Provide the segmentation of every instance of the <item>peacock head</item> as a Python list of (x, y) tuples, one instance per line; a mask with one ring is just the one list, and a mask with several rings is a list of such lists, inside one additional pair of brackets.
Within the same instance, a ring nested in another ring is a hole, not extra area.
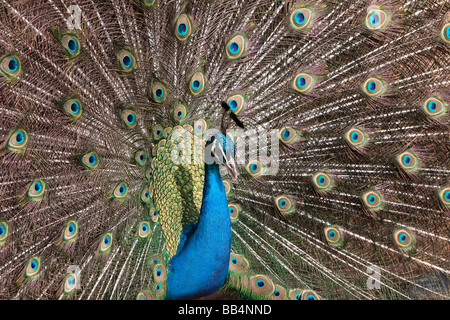
[(230, 136), (219, 131), (213, 135), (206, 141), (205, 152), (205, 161), (208, 166), (214, 163), (220, 165), (224, 165), (228, 171), (232, 176), (235, 181), (238, 176), (235, 159), (235, 145), (233, 141)]

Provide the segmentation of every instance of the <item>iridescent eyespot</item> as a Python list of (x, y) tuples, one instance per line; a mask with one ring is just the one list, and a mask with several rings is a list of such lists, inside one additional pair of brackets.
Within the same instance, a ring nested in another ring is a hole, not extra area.
[(405, 170), (408, 171), (414, 170), (418, 167), (419, 161), (416, 155), (415, 155), (411, 152), (407, 151), (402, 153), (397, 157), (397, 161), (400, 167)]
[(164, 128), (163, 132), (163, 136), (164, 138), (168, 138), (170, 135), (172, 131), (172, 127), (167, 127), (165, 128)]
[(207, 122), (203, 119), (198, 119), (194, 124), (194, 133), (197, 135), (202, 134), (206, 131), (208, 126), (207, 127)]
[(234, 221), (237, 219), (241, 210), (240, 206), (237, 204), (229, 204), (228, 207), (229, 212), (231, 220)]
[(153, 176), (153, 171), (150, 167), (146, 172), (146, 178), (149, 180), (151, 180)]
[(424, 103), (423, 108), (426, 114), (434, 118), (436, 118), (444, 114), (446, 110), (446, 104), (441, 100), (437, 98), (430, 98)]
[(141, 201), (145, 203), (148, 203), (151, 199), (152, 193), (151, 195), (151, 190), (147, 187), (146, 187), (142, 190), (141, 195)]
[(68, 222), (67, 223), (64, 229), (63, 236), (65, 241), (74, 241), (78, 233), (78, 224), (76, 221), (72, 220)]
[(309, 74), (305, 73), (299, 73), (295, 78), (293, 84), (294, 89), (298, 91), (299, 92), (306, 94), (310, 92), (312, 88), (315, 81), (313, 77)]
[(29, 184), (28, 191), (28, 197), (33, 200), (37, 200), (37, 201), (41, 200), (44, 194), (45, 188), (46, 186), (43, 180), (39, 179), (35, 179)]
[(410, 231), (403, 229), (399, 229), (394, 232), (394, 239), (396, 244), (400, 249), (405, 250), (410, 250), (414, 249), (416, 241), (415, 237), (414, 236)]
[(181, 41), (185, 41), (192, 33), (192, 24), (190, 18), (185, 14), (181, 14), (177, 19), (175, 26), (175, 36)]
[(385, 26), (386, 26), (389, 20), (389, 16), (387, 12), (383, 10), (379, 9), (372, 9), (367, 14), (365, 23), (367, 28), (370, 30), (377, 30), (381, 29)]
[[(148, 297), (146, 293), (141, 292), (139, 293), (138, 294), (136, 298), (136, 300), (148, 300)], [(157, 0), (153, 0), (153, 2), (155, 1)], [(143, 1), (147, 2), (146, 0)]]
[(180, 124), (183, 124), (187, 116), (187, 109), (185, 105), (183, 104), (178, 104), (174, 109), (173, 113), (174, 119), (174, 120)]
[(343, 233), (339, 227), (335, 227), (331, 226), (330, 227), (326, 227), (324, 230), (326, 241), (327, 241), (329, 245), (336, 247), (341, 247), (344, 243), (344, 237)]
[(439, 194), (439, 198), (443, 205), (447, 207), (449, 207), (450, 205), (450, 188), (448, 187), (443, 189), (438, 192)]
[(224, 178), (223, 182), (226, 195), (229, 196), (233, 195), (233, 186), (231, 182), (232, 181), (226, 180)]
[(275, 198), (275, 204), (280, 213), (285, 214), (289, 214), (295, 212), (296, 209), (294, 200), (289, 196), (285, 195), (282, 195)]
[(245, 257), (241, 255), (233, 253), (231, 253), (230, 256), (229, 270), (234, 273), (239, 274), (246, 272), (249, 266), (249, 264)]
[(79, 118), (82, 114), (82, 105), (79, 99), (76, 98), (72, 98), (65, 101), (63, 105), (63, 109), (65, 112), (73, 121)]
[(161, 125), (157, 124), (153, 127), (153, 139), (156, 140), (160, 140), (163, 136), (163, 129)]
[(77, 278), (75, 272), (74, 274), (70, 274), (65, 277), (63, 284), (63, 289), (64, 293), (68, 294), (72, 292), (76, 289), (77, 285)]
[(81, 47), (78, 38), (75, 36), (70, 34), (66, 34), (61, 37), (61, 43), (67, 55), (72, 58), (78, 55), (79, 55)]
[(244, 35), (235, 35), (226, 45), (226, 51), (228, 58), (232, 59), (236, 59), (242, 56), (246, 49), (246, 39)]
[(99, 163), (99, 159), (98, 154), (94, 151), (90, 152), (89, 152), (84, 155), (81, 160), (83, 165), (86, 169), (91, 170), (95, 169), (98, 165)]
[(275, 288), (270, 297), (270, 300), (284, 300), (286, 297), (286, 289), (283, 287), (279, 285), (275, 285)]
[(313, 184), (316, 189), (320, 191), (324, 191), (331, 188), (333, 182), (330, 176), (327, 174), (323, 172), (318, 172), (320, 173), (316, 173), (313, 177)]
[(157, 1), (155, 0), (142, 0), (144, 4), (145, 5), (149, 7), (150, 7)]
[(366, 132), (359, 128), (351, 128), (351, 129), (347, 131), (344, 137), (349, 146), (355, 148), (361, 148), (365, 146), (368, 140), (368, 136)]
[(140, 222), (139, 227), (139, 237), (144, 238), (148, 236), (150, 232), (150, 227), (148, 223), (149, 222), (142, 221), (144, 222)]
[(386, 85), (385, 84), (382, 80), (375, 78), (370, 78), (365, 81), (363, 88), (364, 92), (368, 95), (372, 97), (376, 97), (379, 96), (384, 93), (386, 89)]
[(321, 299), (319, 297), (314, 291), (310, 290), (306, 290), (304, 291), (303, 291), (301, 299), (304, 300), (317, 300)]
[(136, 152), (134, 157), (135, 161), (138, 165), (143, 166), (147, 163), (147, 156), (145, 152), (146, 151), (140, 150)]
[(201, 93), (204, 89), (205, 85), (205, 78), (203, 72), (200, 72), (200, 71), (193, 74), (189, 82), (189, 87), (190, 91), (193, 95), (197, 95)]
[(153, 270), (153, 278), (156, 283), (161, 283), (166, 280), (166, 272), (165, 268), (163, 264), (160, 263), (156, 265), (155, 266)]
[(374, 191), (370, 191), (363, 194), (362, 199), (363, 202), (366, 207), (371, 210), (376, 210), (381, 208), (384, 200), (379, 192)]
[(126, 197), (128, 192), (128, 186), (124, 183), (120, 183), (118, 184), (117, 184), (113, 192), (113, 194), (114, 198), (118, 199), (122, 199)]
[(130, 51), (126, 50), (120, 50), (118, 53), (118, 58), (121, 68), (122, 71), (127, 72), (131, 72), (134, 68), (135, 64), (135, 60), (134, 56)]
[(11, 56), (6, 56), (1, 59), (0, 66), (0, 71), (9, 79), (18, 77), (22, 70), (21, 63), (19, 57), (15, 55), (9, 55)]
[(107, 252), (110, 248), (111, 248), (113, 239), (112, 240), (112, 235), (111, 233), (107, 233), (101, 238), (100, 245), (100, 252), (103, 253)]
[(250, 286), (252, 293), (256, 294), (257, 295), (267, 296), (267, 297), (272, 294), (275, 288), (275, 286), (272, 281), (271, 279), (264, 275), (256, 275), (249, 278)]
[(136, 126), (137, 122), (137, 115), (134, 110), (125, 109), (124, 111), (123, 109), (121, 116), (124, 123), (127, 128), (133, 128)]
[(7, 145), (9, 150), (18, 151), (22, 151), (25, 147), (28, 141), (28, 135), (26, 131), (22, 129), (18, 129), (11, 134), (8, 140), (8, 145)]
[(290, 19), (291, 26), (298, 30), (305, 29), (308, 25), (309, 27), (313, 14), (312, 10), (307, 8), (301, 8), (292, 12)]
[(25, 276), (28, 278), (36, 277), (39, 272), (40, 268), (40, 258), (36, 256), (27, 261), (27, 265), (26, 263)]
[(154, 223), (158, 222), (159, 215), (157, 210), (155, 209), (157, 208), (150, 208), (149, 213), (151, 218)]
[(245, 96), (240, 94), (237, 94), (232, 96), (227, 99), (227, 103), (231, 111), (235, 113), (236, 114), (238, 114), (244, 109), (246, 101), (246, 97)]
[(165, 87), (162, 83), (158, 81), (153, 81), (151, 87), (151, 95), (153, 100), (158, 103), (162, 103), (165, 100), (167, 96), (167, 92)]
[(157, 255), (155, 256), (153, 256), (150, 260), (150, 265), (152, 268), (157, 265), (161, 263), (162, 263), (162, 259), (161, 256)]
[(450, 43), (450, 23), (446, 23), (448, 24), (445, 24), (443, 28), (442, 27), (441, 35), (442, 39), (447, 43)]
[(0, 221), (0, 246), (4, 243), (8, 235), (8, 224), (6, 222), (2, 221)]
[(247, 164), (246, 169), (251, 176), (256, 177), (260, 176), (263, 174), (264, 170), (265, 167), (262, 164), (262, 163), (256, 160), (254, 160)]
[(297, 132), (297, 130), (290, 126), (286, 126), (286, 127), (281, 128), (279, 132), (279, 137), (281, 141), (287, 145), (291, 145), (298, 141), (301, 137), (299, 132)]

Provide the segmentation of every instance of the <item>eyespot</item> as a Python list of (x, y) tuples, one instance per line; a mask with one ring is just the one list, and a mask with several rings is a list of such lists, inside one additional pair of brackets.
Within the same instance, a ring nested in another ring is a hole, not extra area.
[(202, 134), (206, 131), (208, 126), (207, 127), (207, 122), (203, 119), (198, 119), (194, 124), (194, 133), (197, 135)]
[(227, 103), (230, 108), (230, 110), (236, 114), (238, 114), (244, 109), (246, 101), (246, 97), (245, 96), (240, 94), (237, 94), (232, 96), (227, 99)]
[(279, 133), (279, 137), (282, 142), (288, 145), (291, 145), (298, 141), (300, 137), (300, 134), (293, 128), (289, 126), (288, 126), (281, 128), (281, 129)]
[(247, 260), (241, 255), (233, 253), (231, 253), (230, 256), (229, 270), (234, 273), (241, 274), (245, 272), (248, 268), (249, 264)]
[(155, 209), (157, 208), (150, 208), (149, 212), (151, 217), (152, 221), (156, 223), (157, 221), (158, 223), (159, 214), (157, 210)]
[(127, 128), (133, 128), (136, 126), (137, 122), (137, 116), (136, 112), (132, 110), (126, 109), (127, 110), (123, 110), (121, 116), (124, 123)]
[(133, 54), (130, 51), (126, 50), (120, 50), (118, 53), (118, 58), (122, 71), (126, 72), (130, 72), (134, 69), (135, 63), (135, 58)]
[(205, 78), (203, 73), (201, 72), (196, 72), (191, 78), (189, 84), (189, 88), (191, 92), (193, 95), (197, 95), (201, 93), (204, 89), (205, 85)]
[(248, 171), (251, 176), (256, 177), (260, 176), (263, 174), (263, 170), (264, 168), (261, 162), (254, 160), (255, 161), (251, 161), (246, 167), (247, 172)]
[(165, 129), (164, 127), (163, 133), (163, 137), (168, 138), (170, 135), (172, 131), (172, 127), (166, 127)]
[(295, 90), (297, 90), (297, 91), (305, 94), (309, 92), (312, 88), (315, 81), (313, 77), (309, 74), (305, 73), (300, 73), (295, 77), (293, 85)]
[[(138, 293), (138, 294), (136, 298), (136, 300), (148, 300), (148, 298), (147, 294), (146, 294), (142, 292)], [(153, 2), (155, 1), (157, 0), (153, 0)], [(146, 0), (143, 1), (147, 2)]]
[(394, 239), (397, 246), (401, 249), (406, 250), (410, 250), (414, 248), (416, 240), (413, 234), (407, 230), (403, 229), (400, 229), (394, 232)]
[(0, 71), (8, 78), (17, 78), (20, 74), (22, 70), (21, 63), (19, 57), (15, 55), (11, 55), (9, 56), (3, 57), (0, 64)]
[(175, 34), (177, 38), (181, 41), (185, 41), (191, 35), (192, 31), (192, 25), (190, 19), (186, 14), (183, 14), (178, 17), (175, 28)]
[(325, 228), (324, 231), (326, 239), (329, 245), (336, 247), (341, 247), (344, 243), (344, 236), (342, 231), (337, 227), (330, 226)]
[(75, 240), (76, 236), (77, 238), (78, 230), (78, 224), (76, 221), (72, 220), (66, 224), (66, 225), (64, 229), (63, 236), (65, 241), (70, 241)]
[(22, 129), (18, 129), (12, 133), (8, 140), (8, 149), (15, 151), (22, 151), (25, 147), (27, 145), (28, 139), (28, 135), (26, 131)]
[(147, 162), (147, 156), (145, 152), (141, 150), (140, 150), (136, 152), (134, 158), (137, 164), (141, 166), (144, 166)]
[(73, 121), (78, 119), (82, 114), (82, 105), (79, 99), (75, 98), (73, 98), (64, 102), (63, 107), (63, 108), (65, 112)]
[(372, 97), (376, 97), (381, 95), (385, 91), (386, 87), (383, 81), (380, 80), (376, 78), (370, 78), (365, 81), (363, 89), (366, 94)]
[(369, 209), (373, 210), (380, 209), (384, 201), (380, 193), (375, 191), (371, 191), (364, 193), (362, 199), (365, 206)]
[(126, 197), (128, 192), (128, 186), (124, 183), (119, 183), (115, 188), (113, 194), (114, 198), (118, 199), (122, 199)]
[(141, 200), (142, 202), (147, 203), (150, 201), (153, 194), (152, 195), (152, 190), (148, 187), (146, 187), (142, 190), (141, 195)]
[(85, 154), (82, 158), (82, 163), (88, 170), (92, 170), (96, 168), (97, 167), (99, 163), (99, 159), (98, 154), (94, 151), (93, 151)]
[(61, 39), (61, 43), (67, 55), (71, 58), (75, 57), (80, 54), (80, 50), (81, 48), (80, 43), (77, 37), (73, 35), (67, 34), (68, 35), (63, 35)]
[(41, 200), (44, 194), (45, 188), (46, 186), (43, 180), (39, 179), (35, 179), (29, 184), (28, 191), (28, 197), (32, 199), (33, 200)]
[(450, 43), (450, 23), (446, 23), (448, 24), (445, 24), (443, 28), (442, 27), (441, 35), (442, 39), (447, 43)]
[(318, 295), (314, 291), (310, 290), (305, 290), (302, 295), (302, 300), (318, 300), (320, 299)]
[(441, 202), (446, 206), (450, 206), (450, 188), (444, 188), (444, 189), (440, 191), (439, 196)]
[(183, 104), (178, 104), (174, 109), (173, 113), (174, 119), (174, 120), (180, 124), (184, 123), (185, 118), (186, 120), (187, 114), (187, 109), (185, 105)]
[(292, 300), (300, 300), (302, 299), (303, 291), (302, 289), (291, 289), (289, 292), (289, 299)]
[(436, 118), (443, 114), (446, 110), (445, 103), (439, 99), (437, 98), (430, 98), (424, 103), (423, 108), (426, 114), (432, 117)]
[(149, 180), (151, 180), (153, 176), (153, 171), (150, 167), (146, 172), (146, 178)]
[(229, 212), (231, 220), (233, 221), (237, 219), (241, 210), (240, 206), (237, 204), (229, 204), (228, 207)]
[(295, 203), (290, 197), (285, 195), (282, 195), (275, 198), (275, 204), (280, 213), (285, 214), (289, 214), (295, 212), (296, 208), (295, 207)]
[(366, 17), (366, 27), (370, 30), (378, 30), (383, 28), (387, 23), (389, 19), (389, 16), (386, 11), (379, 9), (373, 9), (368, 12), (368, 13)]
[(419, 162), (417, 156), (416, 156), (412, 153), (408, 151), (401, 153), (397, 158), (398, 163), (400, 167), (407, 171), (409, 171), (413, 170), (417, 168)]
[(155, 265), (153, 269), (153, 278), (156, 283), (161, 283), (165, 281), (166, 279), (166, 271), (164, 266), (162, 263), (158, 263), (160, 264)]
[(143, 0), (143, 2), (146, 6), (150, 7), (153, 6), (156, 1), (157, 0)]
[(233, 194), (232, 187), (233, 189), (232, 183), (228, 180), (223, 180), (223, 181), (225, 192), (227, 196), (231, 196)]
[(166, 99), (167, 93), (165, 86), (160, 82), (156, 81), (152, 84), (152, 88), (151, 90), (152, 94), (152, 98), (155, 102), (160, 103), (161, 103)]
[(323, 172), (318, 172), (320, 173), (316, 173), (313, 177), (313, 183), (314, 187), (318, 190), (325, 191), (323, 190), (331, 189), (332, 185), (332, 181), (331, 177), (327, 174)]
[(70, 274), (66, 276), (63, 283), (63, 290), (65, 294), (68, 294), (72, 292), (76, 289), (77, 283), (77, 279), (76, 274)]
[(275, 285), (275, 288), (270, 297), (270, 300), (284, 300), (286, 297), (286, 289), (283, 287), (279, 285)]
[(226, 45), (226, 51), (228, 58), (232, 59), (236, 59), (242, 56), (246, 49), (246, 40), (244, 36), (242, 35), (235, 35)]
[(272, 294), (275, 288), (275, 287), (271, 279), (264, 275), (257, 275), (250, 278), (250, 286), (251, 290), (254, 294), (259, 295), (268, 296)]
[(0, 221), (0, 246), (4, 243), (8, 235), (8, 224), (6, 222), (2, 221)]
[(40, 266), (40, 258), (36, 256), (28, 260), (28, 261), (26, 265), (25, 274), (26, 277), (31, 278), (37, 276), (38, 272), (39, 274)]
[(304, 29), (310, 24), (313, 13), (311, 9), (305, 8), (301, 8), (292, 12), (290, 19), (291, 26), (298, 30)]
[(157, 124), (153, 127), (153, 136), (154, 140), (160, 140), (163, 136), (163, 129), (161, 125)]
[(139, 224), (139, 237), (144, 238), (148, 236), (150, 232), (150, 227), (148, 223), (144, 221)]
[(100, 252), (103, 253), (107, 252), (110, 248), (111, 248), (113, 239), (112, 238), (112, 234), (110, 233), (106, 233), (102, 238), (100, 244)]
[(361, 129), (357, 128), (350, 128), (352, 129), (348, 130), (344, 137), (349, 146), (355, 148), (362, 148), (367, 142), (367, 133)]

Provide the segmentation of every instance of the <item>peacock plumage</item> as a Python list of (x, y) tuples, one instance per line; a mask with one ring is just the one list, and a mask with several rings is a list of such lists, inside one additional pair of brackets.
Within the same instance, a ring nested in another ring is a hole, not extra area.
[(450, 145), (449, 141), (450, 3), (445, 0), (345, 0), (341, 1), (277, 0), (127, 0), (0, 0), (0, 299), (166, 299), (225, 298), (291, 300), (340, 299), (450, 299)]

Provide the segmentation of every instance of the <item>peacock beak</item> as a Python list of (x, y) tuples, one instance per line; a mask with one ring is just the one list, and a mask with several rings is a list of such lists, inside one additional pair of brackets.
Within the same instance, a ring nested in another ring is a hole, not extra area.
[(237, 180), (238, 176), (238, 172), (236, 166), (236, 164), (234, 158), (230, 157), (229, 159), (225, 158), (225, 166), (231, 175), (232, 175), (233, 179), (233, 180)]

